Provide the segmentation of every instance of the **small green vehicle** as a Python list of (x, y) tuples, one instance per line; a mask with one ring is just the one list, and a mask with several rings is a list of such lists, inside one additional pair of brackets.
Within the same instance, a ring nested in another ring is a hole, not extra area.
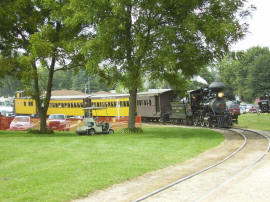
[(95, 109), (91, 107), (87, 107), (89, 108), (83, 108), (85, 116), (84, 117), (83, 122), (83, 126), (79, 126), (76, 130), (76, 133), (79, 135), (84, 135), (105, 134), (113, 134), (114, 132), (113, 128), (112, 130), (112, 126), (110, 123), (106, 122), (97, 123), (93, 117), (92, 114), (92, 109)]

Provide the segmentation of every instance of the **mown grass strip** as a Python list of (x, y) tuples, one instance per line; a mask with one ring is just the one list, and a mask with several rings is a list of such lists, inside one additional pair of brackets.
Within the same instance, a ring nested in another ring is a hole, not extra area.
[(236, 125), (235, 126), (244, 128), (255, 129), (259, 130), (270, 131), (270, 114), (265, 113), (261, 113), (257, 114), (258, 113), (253, 114), (249, 113), (250, 114), (244, 114), (240, 115), (238, 121), (239, 123)]
[(70, 132), (59, 132), (50, 135), (32, 134), (28, 134), (25, 132), (18, 132), (0, 131), (0, 201), (66, 201), (76, 198), (86, 196), (92, 191), (105, 188), (113, 184), (130, 179), (150, 171), (156, 170), (174, 164), (182, 162), (197, 155), (202, 152), (221, 143), (225, 138), (217, 132), (204, 129), (164, 128), (145, 128), (143, 134), (133, 134), (125, 135), (118, 133), (112, 135), (78, 136)]

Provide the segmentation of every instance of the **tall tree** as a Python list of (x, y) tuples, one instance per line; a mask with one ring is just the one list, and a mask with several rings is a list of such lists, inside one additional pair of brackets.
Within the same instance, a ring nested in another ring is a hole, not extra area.
[[(71, 68), (75, 66), (80, 66), (82, 61), (79, 54), (76, 54), (74, 46), (76, 46), (74, 39), (78, 36), (81, 26), (68, 26), (62, 22), (64, 17), (68, 12), (67, 7), (69, 1), (67, 0), (17, 0), (1, 0), (0, 5), (0, 50), (2, 55), (0, 63), (2, 68), (11, 68), (18, 67), (20, 71), (23, 83), (29, 86), (29, 94), (35, 99), (41, 120), (40, 131), (45, 133), (46, 127), (46, 116), (49, 104), (53, 82), (53, 78), (55, 71)], [(45, 68), (48, 72), (48, 78), (45, 89), (46, 95), (42, 96), (43, 92), (41, 90), (39, 80), (39, 69)]]
[(93, 76), (89, 75), (87, 71), (84, 69), (82, 69), (74, 75), (72, 77), (72, 89), (75, 90), (81, 91), (87, 93), (91, 93), (99, 91), (109, 91), (110, 88), (108, 84), (103, 80), (97, 76)]
[(246, 0), (201, 0), (199, 1), (191, 0), (106, 0), (102, 1), (98, 0), (89, 1), (81, 0), (71, 0), (71, 7), (74, 11), (69, 22), (74, 24), (79, 23), (90, 26), (84, 32), (90, 39), (82, 45), (81, 51), (88, 57), (87, 65), (87, 69), (91, 72), (98, 74), (107, 80), (121, 82), (125, 87), (129, 89), (130, 97), (130, 106), (128, 128), (135, 128), (136, 93), (142, 82), (142, 76), (149, 75), (154, 79), (165, 79), (171, 83), (182, 80), (177, 77), (179, 71), (183, 77), (189, 77), (198, 72), (203, 65), (205, 65), (213, 59), (221, 56), (228, 51), (228, 46), (242, 37), (246, 29), (245, 24), (240, 24), (239, 19), (250, 12), (242, 10)]
[(5, 78), (1, 79), (0, 80), (0, 96), (5, 96), (9, 97), (9, 96), (13, 97), (15, 94), (17, 90), (19, 90), (22, 85), (21, 81), (16, 78), (15, 76), (11, 75), (5, 75)]
[(253, 47), (245, 51), (239, 51), (235, 53), (231, 53), (218, 62), (216, 66), (220, 73), (220, 78), (226, 85), (230, 91), (231, 98), (235, 98), (235, 95), (239, 96), (242, 101), (253, 102), (255, 98), (263, 94), (269, 87), (269, 81), (268, 76), (270, 73), (268, 62), (269, 62), (270, 54), (269, 48), (257, 47)]

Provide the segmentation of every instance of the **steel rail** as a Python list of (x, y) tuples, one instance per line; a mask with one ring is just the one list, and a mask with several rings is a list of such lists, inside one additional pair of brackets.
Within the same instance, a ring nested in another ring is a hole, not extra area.
[(268, 140), (268, 146), (265, 152), (261, 155), (254, 161), (250, 164), (241, 170), (236, 173), (225, 181), (214, 188), (206, 194), (195, 200), (193, 201), (200, 201), (205, 199), (219, 189), (223, 186), (227, 184), (244, 172), (253, 167), (260, 161), (261, 161), (270, 150), (270, 138), (267, 136), (263, 134), (253, 130), (247, 129), (238, 128), (234, 128), (234, 129), (251, 132), (264, 137)]
[(227, 130), (235, 132), (244, 138), (244, 143), (236, 150), (222, 160), (217, 162), (218, 163), (213, 164), (206, 168), (200, 170), (192, 174), (185, 177), (179, 179), (171, 183), (156, 190), (135, 200), (133, 200), (133, 202), (137, 202), (142, 201), (155, 195), (171, 187), (175, 186), (175, 185), (185, 181), (192, 178), (217, 166), (221, 164), (227, 160), (231, 158), (236, 154), (240, 152), (246, 145), (247, 143), (247, 139), (245, 135), (239, 132), (235, 131), (231, 129), (227, 129)]

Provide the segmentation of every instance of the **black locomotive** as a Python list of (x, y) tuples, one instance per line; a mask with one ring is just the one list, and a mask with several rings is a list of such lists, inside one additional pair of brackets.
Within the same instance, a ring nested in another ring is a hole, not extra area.
[(171, 104), (171, 112), (164, 115), (163, 120), (171, 122), (178, 124), (183, 124), (199, 126), (212, 127), (231, 127), (233, 122), (233, 121), (237, 122), (237, 117), (233, 119), (231, 115), (226, 106), (223, 90), (224, 90), (224, 84), (221, 82), (214, 82), (208, 87), (199, 89), (187, 92), (185, 98), (181, 100), (175, 100), (169, 104)]
[(261, 111), (261, 113), (269, 113), (270, 111), (270, 94), (266, 93), (265, 92), (264, 96), (261, 96), (258, 103), (259, 107)]

